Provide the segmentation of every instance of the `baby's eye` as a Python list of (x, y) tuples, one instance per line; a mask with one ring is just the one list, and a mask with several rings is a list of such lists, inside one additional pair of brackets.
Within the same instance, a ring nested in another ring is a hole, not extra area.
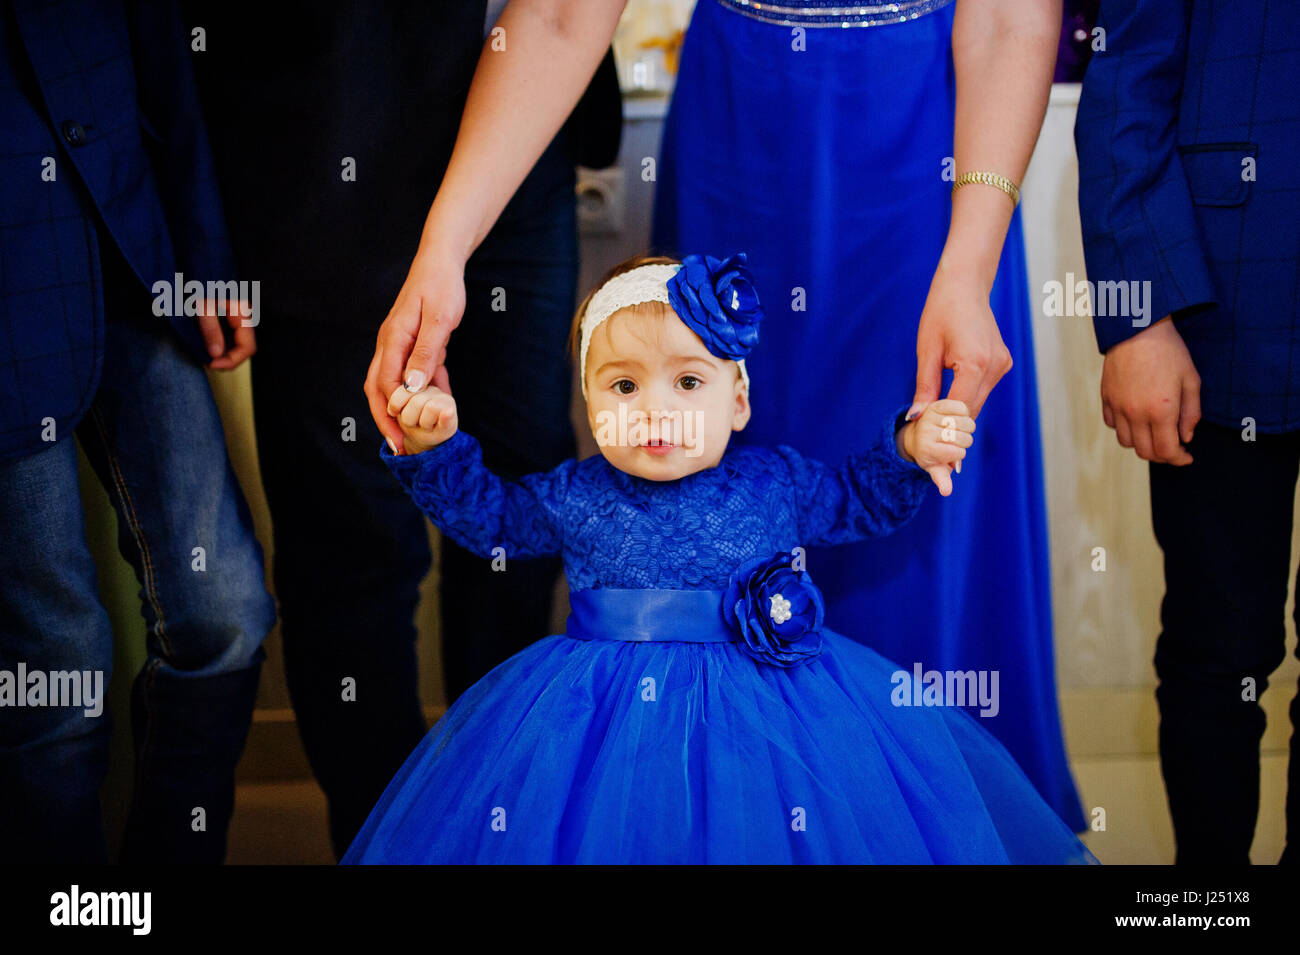
[(678, 382), (679, 386), (686, 390), (694, 390), (699, 387), (702, 383), (698, 378), (692, 375), (684, 375)]
[(633, 394), (636, 389), (635, 383), (628, 379), (620, 379), (613, 383), (613, 389), (617, 394), (625, 396)]

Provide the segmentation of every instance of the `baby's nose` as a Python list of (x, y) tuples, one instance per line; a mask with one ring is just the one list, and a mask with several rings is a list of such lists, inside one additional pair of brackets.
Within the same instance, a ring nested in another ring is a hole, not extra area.
[(674, 407), (672, 390), (655, 387), (647, 387), (640, 392), (637, 408), (649, 417), (653, 418), (672, 413)]

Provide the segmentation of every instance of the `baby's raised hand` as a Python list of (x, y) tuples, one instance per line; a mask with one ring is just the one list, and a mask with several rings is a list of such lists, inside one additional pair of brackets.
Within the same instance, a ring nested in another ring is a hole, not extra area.
[(456, 403), (450, 393), (431, 385), (416, 392), (410, 392), (404, 387), (398, 387), (389, 399), (388, 413), (396, 419), (403, 433), (403, 451), (412, 454), (423, 452), (448, 440), (458, 428)]
[(919, 416), (904, 426), (899, 433), (901, 443), (906, 454), (916, 464), (929, 472), (941, 495), (949, 496), (952, 492), (951, 470), (960, 473), (960, 463), (966, 454), (966, 449), (972, 445), (975, 423), (965, 402), (954, 399), (940, 399), (927, 406)]

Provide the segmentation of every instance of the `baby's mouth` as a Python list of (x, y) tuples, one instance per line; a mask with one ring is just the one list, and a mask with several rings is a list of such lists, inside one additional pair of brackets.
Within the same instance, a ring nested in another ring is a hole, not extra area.
[(650, 439), (640, 447), (648, 453), (659, 456), (664, 456), (675, 450), (677, 446), (670, 442), (660, 439)]

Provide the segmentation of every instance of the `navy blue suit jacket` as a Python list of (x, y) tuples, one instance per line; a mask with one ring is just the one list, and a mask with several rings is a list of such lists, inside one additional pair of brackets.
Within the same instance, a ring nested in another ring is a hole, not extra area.
[[(1105, 32), (1105, 50), (1094, 53), (1084, 79), (1075, 130), (1079, 164), (1079, 202), (1089, 282), (1150, 282), (1150, 323), (1171, 314), (1202, 379), (1202, 419), (1237, 429), (1250, 417), (1262, 433), (1300, 430), (1300, 162), (1300, 3), (1283, 0), (1101, 0), (1098, 24)], [(1143, 330), (1128, 316), (1101, 316), (1094, 296), (1094, 329), (1101, 352)]]
[[(0, 461), (20, 457), (50, 446), (42, 440), (43, 420), (54, 418), (59, 441), (70, 436), (92, 401), (100, 378), (105, 324), (96, 220), (106, 229), (146, 288), (181, 271), (188, 280), (233, 280), (234, 269), (191, 70), (189, 40), (173, 4), (126, 0), (0, 0)], [(209, 361), (194, 318), (178, 317), (170, 321), (201, 362)]]

